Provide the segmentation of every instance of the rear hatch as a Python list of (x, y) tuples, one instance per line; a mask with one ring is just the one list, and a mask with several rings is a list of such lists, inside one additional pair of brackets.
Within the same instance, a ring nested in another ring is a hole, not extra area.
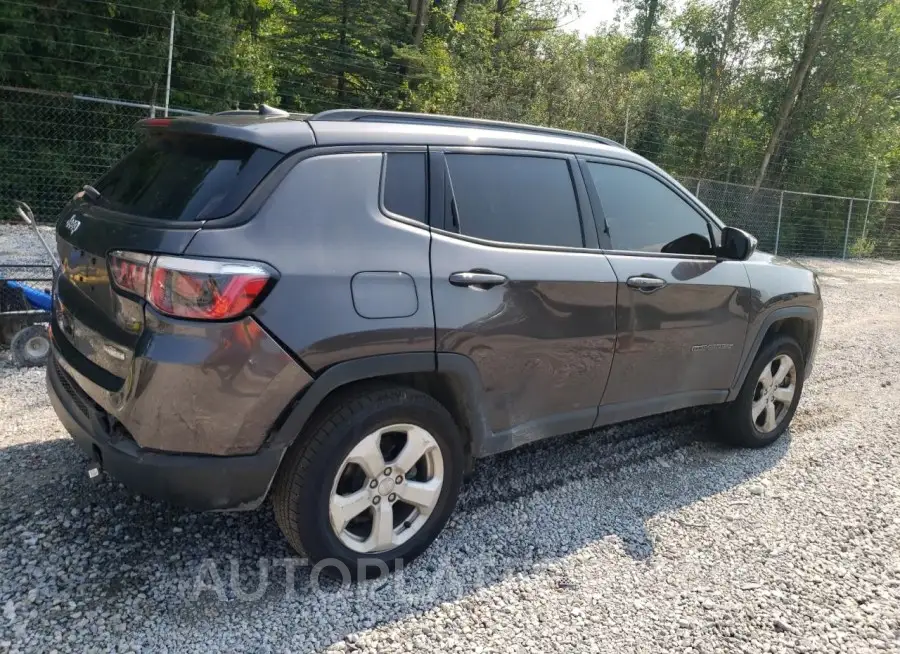
[[(109, 264), (123, 266), (121, 257), (109, 256), (115, 252), (157, 255), (180, 255), (202, 225), (233, 213), (284, 154), (260, 144), (170, 127), (167, 121), (146, 121), (146, 139), (90, 188), (76, 195), (57, 220), (56, 236), (61, 265), (56, 294), (54, 335), (64, 356), (94, 382), (110, 390), (117, 390), (126, 376), (144, 327), (144, 300), (138, 293), (130, 294), (112, 285)], [(194, 122), (209, 132), (209, 124)]]

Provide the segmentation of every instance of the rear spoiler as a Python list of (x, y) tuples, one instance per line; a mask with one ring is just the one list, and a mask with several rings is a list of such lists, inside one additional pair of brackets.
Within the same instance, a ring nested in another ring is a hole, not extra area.
[(303, 116), (293, 116), (284, 112), (277, 114), (263, 114), (255, 112), (225, 112), (219, 114), (173, 118), (147, 118), (137, 122), (136, 127), (143, 130), (164, 130), (168, 132), (180, 132), (241, 141), (278, 152), (285, 153), (315, 145), (315, 135)]

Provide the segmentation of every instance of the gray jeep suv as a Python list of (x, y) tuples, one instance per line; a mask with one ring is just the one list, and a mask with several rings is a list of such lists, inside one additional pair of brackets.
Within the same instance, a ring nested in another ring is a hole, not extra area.
[(292, 546), (315, 560), (336, 559), (355, 572), (363, 559), (387, 568), (420, 554), (440, 532), (454, 508), (464, 474), (474, 459), (554, 436), (692, 406), (717, 404), (722, 437), (742, 446), (763, 447), (780, 437), (792, 418), (812, 364), (822, 317), (820, 292), (813, 272), (756, 250), (754, 238), (723, 223), (669, 175), (624, 147), (601, 137), (544, 128), (451, 117), (350, 110), (296, 116), (263, 106), (259, 111), (141, 122), (146, 139), (101, 179), (77, 194), (58, 219), (56, 234), (62, 269), (55, 283), (48, 385), (53, 405), (65, 427), (99, 467), (135, 490), (198, 510), (252, 509), (271, 497), (278, 523)]

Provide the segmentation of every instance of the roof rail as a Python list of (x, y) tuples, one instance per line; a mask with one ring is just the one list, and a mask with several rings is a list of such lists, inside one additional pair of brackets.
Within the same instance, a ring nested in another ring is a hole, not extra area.
[(306, 119), (310, 121), (352, 121), (414, 123), (462, 127), (477, 127), (548, 135), (584, 139), (615, 147), (625, 147), (610, 139), (590, 134), (548, 127), (528, 125), (494, 120), (408, 112), (377, 110), (349, 109), (333, 109), (320, 112)]

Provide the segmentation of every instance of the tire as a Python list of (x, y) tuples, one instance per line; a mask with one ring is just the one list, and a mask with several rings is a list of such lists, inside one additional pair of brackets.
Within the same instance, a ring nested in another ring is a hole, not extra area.
[[(276, 521), (291, 546), (314, 563), (322, 563), (322, 573), (351, 579), (376, 577), (411, 561), (423, 552), (442, 530), (455, 507), (460, 490), (465, 463), (463, 444), (457, 425), (446, 409), (431, 396), (409, 388), (376, 386), (362, 389), (340, 396), (321, 410), (286, 455), (274, 485), (272, 497)], [(398, 452), (414, 441), (428, 442), (426, 452), (409, 471), (383, 469), (377, 477), (370, 476), (363, 466), (346, 460), (359, 456), (366, 444), (378, 442), (385, 466), (404, 465)], [(332, 520), (332, 499), (339, 495), (345, 498), (358, 497), (366, 508), (339, 533)], [(363, 551), (376, 536), (376, 510), (389, 510), (391, 515), (390, 539), (408, 539), (388, 549)], [(412, 490), (414, 484), (429, 484), (432, 507), (420, 509), (397, 498), (401, 492)], [(388, 431), (379, 437), (375, 435), (392, 426), (403, 427), (402, 431)], [(365, 541), (366, 526), (370, 521), (371, 529)], [(410, 506), (414, 510), (404, 517)]]
[(12, 340), (19, 331), (26, 328), (29, 323), (24, 318), (16, 319), (6, 316), (0, 322), (0, 345), (11, 345)]
[[(722, 408), (717, 417), (722, 439), (737, 446), (752, 448), (765, 447), (777, 441), (789, 426), (801, 397), (803, 386), (804, 357), (798, 342), (789, 336), (779, 336), (763, 345), (749, 371), (739, 394), (735, 400)], [(777, 377), (786, 356), (793, 365), (793, 394), (789, 403), (776, 400), (780, 390), (788, 390), (774, 385), (769, 397), (774, 400), (775, 429), (766, 429), (768, 408), (764, 408), (757, 417), (753, 417), (754, 405), (767, 407), (765, 383), (761, 378), (768, 365), (770, 371), (775, 370), (773, 377)], [(774, 365), (777, 358), (780, 362), (778, 366)]]
[(30, 367), (41, 366), (46, 363), (50, 350), (50, 343), (46, 327), (41, 325), (32, 325), (22, 329), (16, 333), (12, 339), (10, 347), (13, 360), (18, 367)]

